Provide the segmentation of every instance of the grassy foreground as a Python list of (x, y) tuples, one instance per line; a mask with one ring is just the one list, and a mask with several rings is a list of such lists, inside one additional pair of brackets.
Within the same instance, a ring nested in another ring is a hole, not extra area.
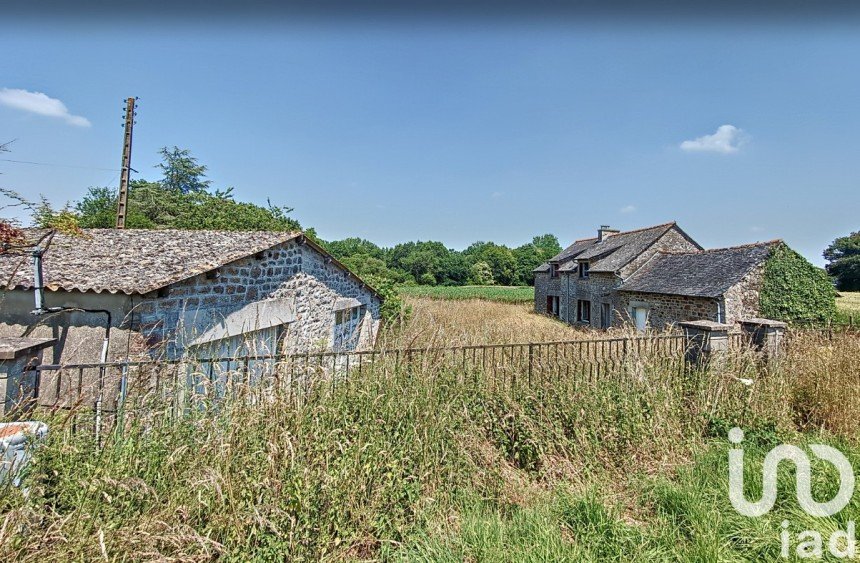
[[(837, 446), (859, 466), (860, 403), (844, 400), (860, 392), (855, 366), (860, 362), (860, 338), (837, 334), (834, 341), (804, 334), (793, 339), (784, 361), (765, 370), (748, 354), (736, 354), (706, 373), (678, 374), (642, 356), (597, 379), (557, 379), (511, 389), (499, 386), (480, 375), (428, 363), (408, 369), (382, 363), (345, 385), (317, 387), (303, 402), (277, 391), (252, 405), (242, 401), (224, 402), (175, 421), (157, 412), (108, 439), (101, 450), (86, 435), (65, 433), (62, 419), (51, 419), (53, 430), (27, 475), (28, 496), (17, 489), (0, 490), (0, 557), (4, 560), (340, 560), (545, 561), (549, 560), (688, 561), (775, 559), (779, 553), (780, 521), (788, 518), (793, 529), (836, 529), (859, 515), (857, 500), (833, 519), (810, 519), (797, 510), (791, 473), (784, 469), (777, 508), (764, 519), (739, 517), (727, 503), (725, 432), (736, 423), (746, 428), (750, 498), (755, 498), (757, 469), (767, 449), (777, 442), (823, 441)], [(827, 471), (816, 466), (816, 498), (831, 498)], [(752, 388), (739, 383), (738, 377), (754, 379)]]
[(530, 286), (405, 286), (398, 286), (398, 291), (405, 296), (455, 300), (472, 299), (477, 299), (510, 303), (531, 303), (534, 299), (534, 288)]

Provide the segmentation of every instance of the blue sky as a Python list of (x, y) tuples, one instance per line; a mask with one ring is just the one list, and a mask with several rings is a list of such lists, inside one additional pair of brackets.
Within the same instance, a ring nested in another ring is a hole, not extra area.
[[(0, 45), (6, 55), (0, 65), (0, 141), (17, 139), (1, 158), (87, 167), (38, 166), (0, 161), (0, 184), (34, 198), (41, 194), (58, 203), (80, 197), (89, 186), (117, 184), (120, 160), (123, 98), (140, 96), (132, 166), (145, 178), (156, 179), (157, 149), (165, 144), (188, 148), (207, 166), (215, 187), (234, 186), (237, 198), (293, 206), (295, 217), (327, 239), (359, 236), (387, 245), (406, 240), (440, 240), (457, 249), (479, 239), (517, 245), (548, 231), (565, 243), (592, 235), (601, 222), (626, 229), (675, 220), (704, 246), (713, 247), (780, 238), (818, 264), (829, 241), (859, 228), (860, 37), (854, 24), (777, 24), (617, 22), (481, 22), (475, 19), (462, 22), (312, 22), (289, 26), (256, 21), (164, 24), (152, 20), (129, 28), (115, 23), (0, 21)], [(27, 97), (37, 92), (62, 103), (53, 102)]]

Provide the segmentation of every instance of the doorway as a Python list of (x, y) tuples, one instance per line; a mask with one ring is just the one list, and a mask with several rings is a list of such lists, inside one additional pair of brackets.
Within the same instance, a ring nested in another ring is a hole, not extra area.
[(632, 307), (632, 316), (637, 332), (645, 332), (647, 325), (648, 309), (645, 307)]

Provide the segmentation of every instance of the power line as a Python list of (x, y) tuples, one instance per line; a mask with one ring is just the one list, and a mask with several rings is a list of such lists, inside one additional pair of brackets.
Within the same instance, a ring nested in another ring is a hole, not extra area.
[(29, 161), (24, 161), (8, 159), (0, 159), (0, 161), (14, 163), (35, 165), (48, 166), (61, 167), (86, 169), (117, 172), (121, 171), (120, 169), (106, 168), (85, 166), (64, 164), (48, 163)]

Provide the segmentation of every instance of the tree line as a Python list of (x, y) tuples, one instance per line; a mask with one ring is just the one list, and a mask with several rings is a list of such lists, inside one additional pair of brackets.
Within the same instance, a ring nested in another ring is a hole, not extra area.
[[(562, 250), (558, 239), (552, 234), (537, 235), (529, 242), (514, 248), (492, 242), (478, 241), (461, 251), (449, 248), (437, 241), (408, 242), (385, 248), (360, 238), (329, 241), (322, 240), (312, 228), (305, 228), (290, 215), (294, 209), (269, 203), (265, 206), (235, 200), (232, 187), (214, 190), (206, 176), (207, 168), (188, 151), (174, 146), (161, 148), (160, 179), (156, 181), (141, 179), (131, 182), (126, 223), (127, 228), (166, 228), (189, 229), (304, 231), (360, 276), (373, 278), (378, 285), (409, 284), (436, 285), (526, 285), (533, 284), (533, 269)], [(91, 187), (82, 198), (56, 210), (44, 196), (38, 201), (30, 201), (12, 190), (0, 189), (10, 203), (0, 207), (22, 206), (29, 209), (34, 226), (68, 231), (84, 228), (114, 228), (118, 192), (110, 187)], [(836, 239), (823, 253), (828, 262), (827, 270), (839, 290), (860, 292), (860, 231)], [(21, 232), (16, 222), (0, 218), (0, 248), (21, 237)], [(9, 145), (0, 143), (0, 152), (8, 151)]]

